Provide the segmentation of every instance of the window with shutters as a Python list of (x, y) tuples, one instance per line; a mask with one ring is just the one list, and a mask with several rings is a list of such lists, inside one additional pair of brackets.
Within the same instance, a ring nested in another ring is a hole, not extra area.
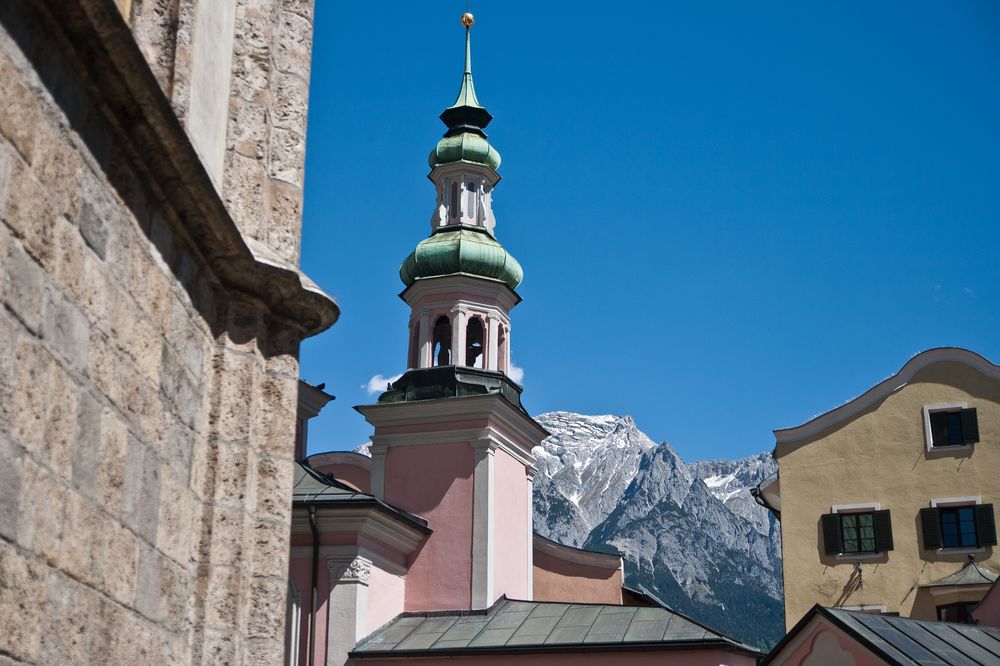
[(934, 500), (930, 508), (921, 509), (920, 513), (924, 550), (974, 550), (997, 544), (993, 505), (979, 503), (978, 498), (957, 498), (948, 500)]
[(833, 506), (832, 513), (821, 516), (824, 551), (828, 554), (853, 558), (868, 555), (878, 555), (893, 549), (893, 545), (890, 512), (879, 508), (878, 504)]
[(969, 446), (979, 441), (979, 434), (977, 410), (973, 408), (969, 408), (965, 403), (928, 404), (923, 407), (926, 444), (929, 451), (951, 447), (958, 447)]

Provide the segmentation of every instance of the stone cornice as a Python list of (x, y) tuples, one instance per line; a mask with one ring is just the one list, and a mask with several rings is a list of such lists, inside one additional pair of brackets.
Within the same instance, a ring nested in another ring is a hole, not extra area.
[(576, 548), (555, 542), (535, 533), (532, 544), (535, 551), (545, 554), (563, 561), (610, 570), (616, 570), (622, 567), (622, 556), (618, 554), (593, 551)]
[[(406, 523), (391, 518), (373, 508), (328, 506), (316, 509), (317, 527), (321, 535), (337, 533), (348, 533), (367, 538), (392, 552), (405, 558), (415, 551), (426, 537), (428, 533)], [(297, 509), (293, 511), (292, 526), (292, 533), (309, 534), (308, 511)]]
[(144, 178), (155, 203), (175, 214), (166, 216), (176, 231), (202, 258), (224, 287), (263, 302), (274, 316), (297, 328), (304, 337), (317, 334), (332, 325), (339, 316), (339, 306), (303, 273), (259, 243), (243, 238), (220, 196), (113, 0), (36, 0), (30, 10), (53, 37), (52, 47), (61, 48), (76, 65), (76, 73), (97, 102), (97, 106), (113, 131), (113, 143), (139, 175)]

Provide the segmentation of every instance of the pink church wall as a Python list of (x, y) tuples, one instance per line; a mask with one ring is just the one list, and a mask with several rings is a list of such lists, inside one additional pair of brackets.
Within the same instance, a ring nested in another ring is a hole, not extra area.
[(471, 563), (474, 454), (472, 448), (465, 444), (396, 446), (386, 453), (384, 465), (384, 497), (387, 502), (426, 519), (433, 533), (413, 557), (406, 579), (405, 610), (449, 610), (469, 607), (471, 603)]
[[(304, 666), (308, 665), (307, 647), (309, 639), (311, 602), (311, 561), (309, 557), (297, 557), (293, 556), (290, 561), (290, 575), (299, 593), (301, 613), (299, 665)], [(318, 655), (316, 663), (321, 664), (325, 662), (325, 657), (318, 657), (326, 654), (327, 603), (329, 596), (329, 576), (325, 557), (321, 557), (317, 571), (317, 602), (315, 654)]]
[(368, 633), (373, 632), (394, 618), (404, 610), (405, 578), (386, 571), (378, 567), (373, 567), (369, 585), (368, 602), (368, 621), (367, 625)]
[(528, 553), (531, 518), (528, 514), (528, 485), (525, 466), (503, 450), (497, 450), (494, 455), (494, 597), (498, 598), (504, 594), (513, 599), (529, 599), (528, 580)]
[(533, 599), (537, 601), (588, 603), (622, 604), (622, 589), (623, 580), (621, 568), (610, 569), (569, 562), (535, 550), (533, 556)]
[(997, 583), (992, 586), (978, 606), (972, 614), (976, 621), (980, 625), (1000, 628), (1000, 583)]
[[(756, 661), (753, 657), (719, 650), (672, 650), (668, 651), (594, 651), (558, 654), (547, 653), (531, 654), (487, 655), (461, 657), (409, 658), (404, 661), (408, 666), (552, 666), (606, 666), (610, 664), (626, 664), (638, 666), (721, 666), (754, 666)], [(396, 666), (402, 662), (396, 659), (363, 658), (353, 659), (348, 662), (357, 666)]]
[[(846, 658), (847, 654), (854, 659), (854, 666), (879, 666), (885, 663), (852, 639), (825, 621), (821, 619), (803, 629), (804, 637), (791, 651), (785, 649), (786, 654), (780, 654), (770, 663), (774, 666), (799, 666), (811, 657), (809, 664), (850, 663)], [(830, 647), (833, 643), (831, 637), (836, 640), (836, 645), (831, 652)]]
[(317, 465), (313, 468), (324, 474), (331, 474), (336, 480), (346, 484), (361, 492), (367, 493), (371, 494), (371, 476), (370, 471), (355, 465), (344, 463), (337, 463), (333, 464)]

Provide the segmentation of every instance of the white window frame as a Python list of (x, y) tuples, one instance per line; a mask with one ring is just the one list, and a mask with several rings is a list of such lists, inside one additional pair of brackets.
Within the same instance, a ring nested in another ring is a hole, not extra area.
[[(973, 506), (982, 504), (982, 500), (981, 496), (968, 496), (960, 497), (931, 499), (930, 504), (932, 508), (947, 507)], [(946, 554), (964, 554), (985, 552), (988, 548), (987, 546), (981, 546), (979, 547), (966, 547), (948, 548), (942, 547), (937, 549), (936, 552)]]
[[(879, 502), (872, 503), (859, 503), (835, 505), (831, 506), (831, 512), (835, 514), (867, 513), (881, 510), (881, 506)], [(853, 561), (871, 559), (878, 559), (883, 557), (887, 554), (885, 550), (881, 550), (870, 553), (838, 553), (836, 557), (838, 561)]]
[(885, 614), (887, 611), (885, 603), (881, 604), (865, 604), (849, 606), (841, 606), (841, 610), (855, 611), (874, 614)]
[(960, 411), (968, 408), (968, 403), (964, 402), (952, 402), (950, 403), (937, 403), (925, 404), (922, 408), (924, 425), (925, 441), (926, 450), (929, 452), (942, 451), (958, 451), (971, 449), (974, 444), (945, 445), (937, 446), (933, 446), (933, 436), (930, 418), (931, 413), (940, 412)]

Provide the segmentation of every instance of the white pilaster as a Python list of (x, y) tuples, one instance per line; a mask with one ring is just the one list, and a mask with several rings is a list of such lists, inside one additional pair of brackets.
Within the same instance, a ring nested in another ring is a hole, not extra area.
[(372, 567), (372, 561), (359, 556), (348, 558), (332, 558), (327, 561), (328, 570), (331, 586), (327, 611), (327, 666), (342, 666), (347, 663), (348, 654), (360, 639), (364, 638), (368, 633), (367, 621), (368, 607), (368, 588)]
[(533, 527), (533, 475), (529, 470), (527, 474), (527, 509), (528, 513), (527, 528), (527, 596), (526, 600), (530, 601), (533, 600), (533, 536), (534, 532)]
[(459, 366), (465, 366), (467, 312), (464, 308), (456, 307), (452, 310), (453, 313), (452, 322), (452, 365)]
[(417, 367), (424, 368), (433, 366), (432, 355), (432, 343), (430, 327), (431, 325), (430, 320), (431, 312), (428, 308), (421, 311), (419, 322), (418, 352)]
[(493, 590), (494, 546), (494, 453), (496, 446), (489, 438), (472, 442), (475, 454), (473, 510), (472, 557), (472, 609), (487, 609), (495, 600)]
[(494, 314), (488, 315), (488, 325), (487, 340), (488, 348), (487, 361), (485, 364), (485, 369), (495, 371), (499, 369), (498, 360), (499, 330), (499, 318)]
[(379, 445), (372, 441), (370, 451), (372, 460), (371, 475), (371, 493), (380, 500), (384, 499), (384, 474), (385, 458), (387, 450), (385, 446)]

